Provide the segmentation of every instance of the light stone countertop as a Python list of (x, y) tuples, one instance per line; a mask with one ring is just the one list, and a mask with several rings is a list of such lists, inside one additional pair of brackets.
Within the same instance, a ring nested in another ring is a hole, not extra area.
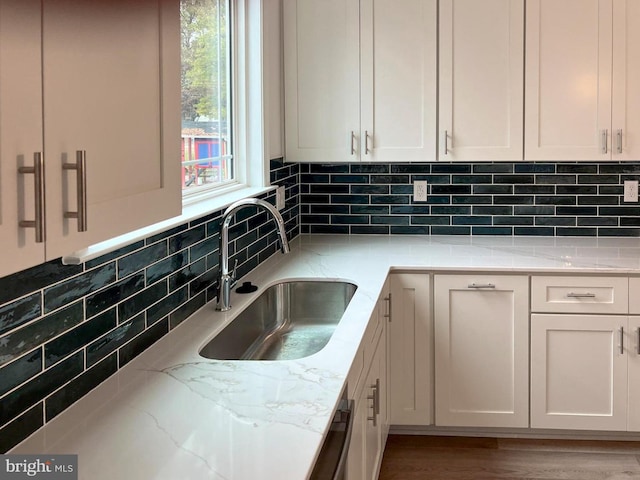
[[(462, 271), (557, 273), (640, 274), (640, 238), (570, 238), (410, 236), (313, 236), (298, 236), (289, 255), (277, 254), (244, 278), (260, 286), (257, 292), (246, 295), (232, 294), (232, 311), (225, 313), (215, 312), (213, 303), (208, 304), (108, 380), (13, 449), (10, 453), (79, 454), (79, 478), (84, 480), (129, 479), (303, 480), (309, 475), (337, 401), (384, 282), (389, 270)], [(359, 287), (326, 348), (307, 358), (288, 361), (216, 361), (199, 357), (198, 351), (267, 287), (283, 279), (312, 279), (349, 280)]]

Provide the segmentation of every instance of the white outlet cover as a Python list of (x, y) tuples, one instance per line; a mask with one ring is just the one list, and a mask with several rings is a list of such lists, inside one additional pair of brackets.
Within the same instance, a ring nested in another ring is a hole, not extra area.
[(624, 183), (624, 202), (638, 202), (638, 186), (639, 182), (636, 180), (625, 180)]
[(422, 180), (420, 181), (414, 181), (413, 186), (414, 186), (413, 195), (413, 200), (417, 202), (423, 202), (427, 201), (427, 181)]

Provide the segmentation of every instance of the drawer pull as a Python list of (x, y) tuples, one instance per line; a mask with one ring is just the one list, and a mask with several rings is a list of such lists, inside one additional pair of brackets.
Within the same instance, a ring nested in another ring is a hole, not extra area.
[(473, 283), (469, 285), (468, 284), (468, 288), (473, 289), (495, 289), (496, 287), (495, 285), (490, 283), (484, 284), (479, 284)]
[(570, 292), (566, 295), (568, 299), (569, 298), (595, 298), (597, 294), (591, 293), (578, 293)]

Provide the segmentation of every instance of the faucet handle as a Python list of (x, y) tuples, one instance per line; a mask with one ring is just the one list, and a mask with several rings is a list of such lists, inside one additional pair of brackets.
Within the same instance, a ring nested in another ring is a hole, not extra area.
[(231, 282), (233, 285), (236, 281), (236, 271), (238, 263), (238, 259), (236, 257), (232, 271), (230, 272), (230, 276)]

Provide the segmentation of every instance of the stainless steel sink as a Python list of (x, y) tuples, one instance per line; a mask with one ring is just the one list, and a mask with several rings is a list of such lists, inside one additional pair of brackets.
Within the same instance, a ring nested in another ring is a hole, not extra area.
[(289, 281), (274, 285), (268, 288), (215, 337), (200, 350), (200, 355), (207, 358), (225, 360), (286, 360), (297, 359), (309, 356), (319, 351), (327, 344), (356, 290), (356, 286), (347, 282), (313, 281)]

